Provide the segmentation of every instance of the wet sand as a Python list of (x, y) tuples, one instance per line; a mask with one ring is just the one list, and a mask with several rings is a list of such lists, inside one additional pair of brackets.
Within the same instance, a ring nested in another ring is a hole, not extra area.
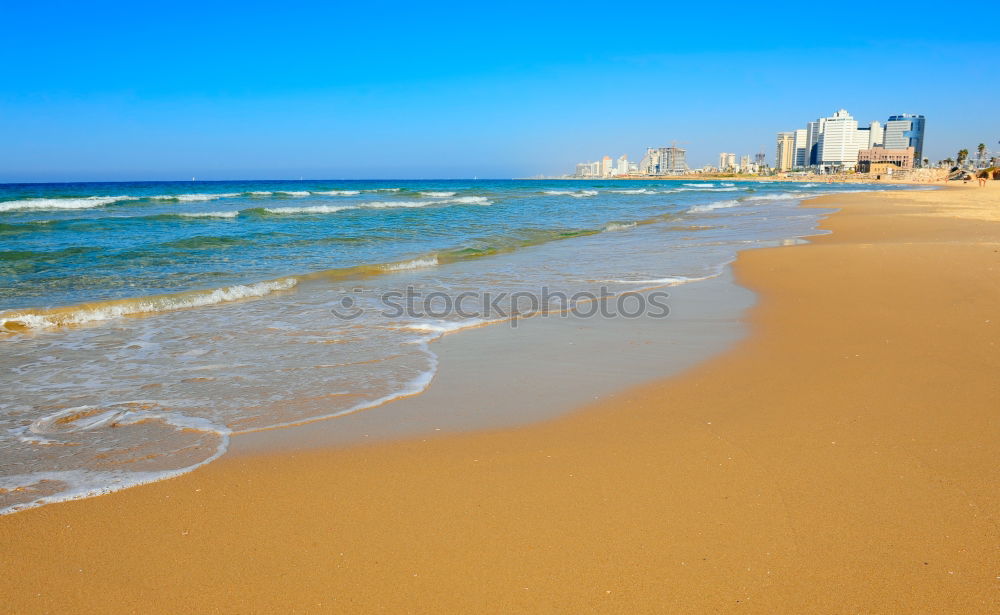
[(839, 195), (817, 199), (816, 205), (843, 208), (822, 225), (834, 232), (807, 245), (742, 252), (734, 268), (737, 281), (759, 294), (747, 320), (750, 334), (734, 348), (678, 376), (609, 396), (564, 417), (523, 427), (350, 446), (235, 454), (180, 478), (96, 498), (35, 509), (0, 518), (0, 610), (7, 612), (587, 612), (873, 612), (984, 613), (1000, 611), (1000, 328), (1000, 187), (959, 186), (942, 191)]

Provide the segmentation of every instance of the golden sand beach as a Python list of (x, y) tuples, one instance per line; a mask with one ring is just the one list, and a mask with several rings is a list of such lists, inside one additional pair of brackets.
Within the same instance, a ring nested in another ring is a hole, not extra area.
[(230, 455), (185, 476), (108, 495), (29, 510), (0, 518), (0, 611), (12, 613), (196, 612), (583, 613), (1000, 613), (1000, 182), (930, 191), (824, 196), (812, 204), (841, 209), (822, 224), (833, 232), (804, 245), (741, 252), (735, 277), (761, 298), (747, 318), (751, 334), (734, 349), (676, 377), (614, 395), (559, 419), (524, 427), (348, 447)]

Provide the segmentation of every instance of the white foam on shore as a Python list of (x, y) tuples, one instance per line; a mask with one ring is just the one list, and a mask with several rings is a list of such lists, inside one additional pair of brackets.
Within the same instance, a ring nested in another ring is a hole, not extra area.
[(127, 196), (92, 196), (90, 197), (68, 198), (35, 198), (0, 202), (0, 212), (42, 210), (65, 210), (84, 209), (100, 207), (123, 201), (137, 200), (141, 197)]
[(482, 318), (469, 318), (458, 321), (440, 321), (416, 323), (406, 325), (402, 328), (409, 330), (431, 333), (437, 336), (441, 336), (471, 328), (475, 328), (505, 322), (510, 319), (503, 318), (486, 320)]
[(388, 272), (418, 269), (433, 267), (437, 266), (439, 262), (436, 256), (432, 257), (425, 257), (397, 263), (393, 263), (382, 265), (381, 269)]
[[(161, 471), (83, 470), (40, 471), (14, 475), (0, 476), (0, 490), (15, 491), (28, 489), (41, 483), (61, 483), (65, 486), (56, 493), (39, 497), (33, 500), (0, 508), (0, 516), (52, 503), (81, 499), (103, 495), (135, 486), (156, 482), (185, 474), (222, 456), (228, 449), (231, 433), (228, 427), (215, 424), (205, 418), (188, 416), (178, 412), (128, 409), (130, 404), (161, 404), (157, 402), (133, 401), (110, 405), (108, 410), (88, 415), (90, 411), (101, 410), (94, 406), (82, 406), (66, 409), (38, 418), (29, 425), (12, 431), (23, 443), (50, 444), (56, 442), (44, 436), (110, 428), (122, 429), (132, 425), (153, 421), (172, 427), (178, 431), (197, 431), (219, 438), (214, 452), (195, 464)], [(84, 414), (83, 418), (72, 420), (75, 414)]]
[(660, 286), (674, 286), (693, 282), (706, 280), (717, 276), (718, 274), (698, 277), (674, 276), (660, 278), (640, 280), (609, 280), (609, 282), (623, 284), (651, 285)]
[(430, 364), (429, 368), (416, 376), (398, 390), (369, 402), (362, 402), (354, 406), (338, 412), (308, 418), (301, 420), (275, 424), (264, 427), (247, 429), (233, 432), (233, 434), (238, 435), (308, 424), (340, 417), (381, 406), (394, 401), (423, 393), (430, 385), (436, 373), (438, 365), (438, 357), (426, 347), (428, 342), (439, 336), (434, 336), (434, 338), (419, 340), (418, 344), (425, 353)]
[(633, 222), (629, 223), (609, 223), (602, 229), (606, 232), (612, 232), (626, 230), (637, 227), (637, 223)]

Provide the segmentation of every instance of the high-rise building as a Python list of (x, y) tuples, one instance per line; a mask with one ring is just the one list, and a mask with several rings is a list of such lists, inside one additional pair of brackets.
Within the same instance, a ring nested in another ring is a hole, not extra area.
[(793, 167), (800, 168), (807, 166), (808, 129), (798, 129), (794, 131), (794, 156)]
[(819, 162), (819, 142), (822, 135), (825, 124), (825, 118), (821, 118), (807, 124), (807, 150), (806, 154), (807, 158), (805, 166), (817, 165)]
[(859, 150), (867, 148), (869, 137), (867, 131), (859, 131), (856, 120), (844, 109), (840, 109), (832, 116), (826, 118), (818, 146), (819, 164), (824, 167), (831, 169), (852, 168), (856, 165)]
[(612, 160), (610, 156), (604, 156), (600, 162), (600, 169), (599, 173), (601, 177), (607, 177), (611, 176), (612, 170)]
[(646, 154), (640, 163), (639, 168), (640, 173), (646, 175), (670, 175), (687, 173), (688, 169), (686, 162), (686, 150), (675, 147), (661, 147), (659, 148), (648, 148)]
[(776, 169), (779, 171), (788, 171), (793, 167), (795, 154), (794, 143), (795, 132), (778, 132), (777, 137), (776, 162)]
[(882, 146), (884, 141), (884, 129), (878, 121), (872, 121), (869, 126), (869, 143), (867, 147), (868, 149)]
[(726, 153), (724, 152), (719, 154), (719, 169), (721, 172), (734, 171), (736, 170), (736, 153)]
[(908, 147), (914, 147), (914, 166), (920, 167), (922, 162), (925, 121), (924, 115), (907, 114), (891, 115), (885, 125), (883, 145), (887, 149), (899, 150)]
[(629, 174), (629, 163), (626, 155), (623, 155), (618, 158), (617, 163), (615, 174), (620, 176)]

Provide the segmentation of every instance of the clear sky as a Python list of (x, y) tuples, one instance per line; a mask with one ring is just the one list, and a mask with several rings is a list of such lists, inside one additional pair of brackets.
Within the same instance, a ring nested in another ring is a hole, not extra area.
[(691, 164), (715, 163), (719, 151), (751, 153), (763, 147), (773, 161), (775, 134), (845, 107), (863, 123), (906, 111), (927, 115), (926, 156), (936, 161), (982, 142), (1000, 150), (1000, 31), (995, 12), (914, 1), (904, 6), (841, 3), (816, 10), (805, 3), (640, 3), (308, 2), (5, 2), (0, 40), (0, 182), (151, 179), (508, 177), (570, 172), (576, 162), (607, 155), (637, 157), (649, 146), (684, 144)]

